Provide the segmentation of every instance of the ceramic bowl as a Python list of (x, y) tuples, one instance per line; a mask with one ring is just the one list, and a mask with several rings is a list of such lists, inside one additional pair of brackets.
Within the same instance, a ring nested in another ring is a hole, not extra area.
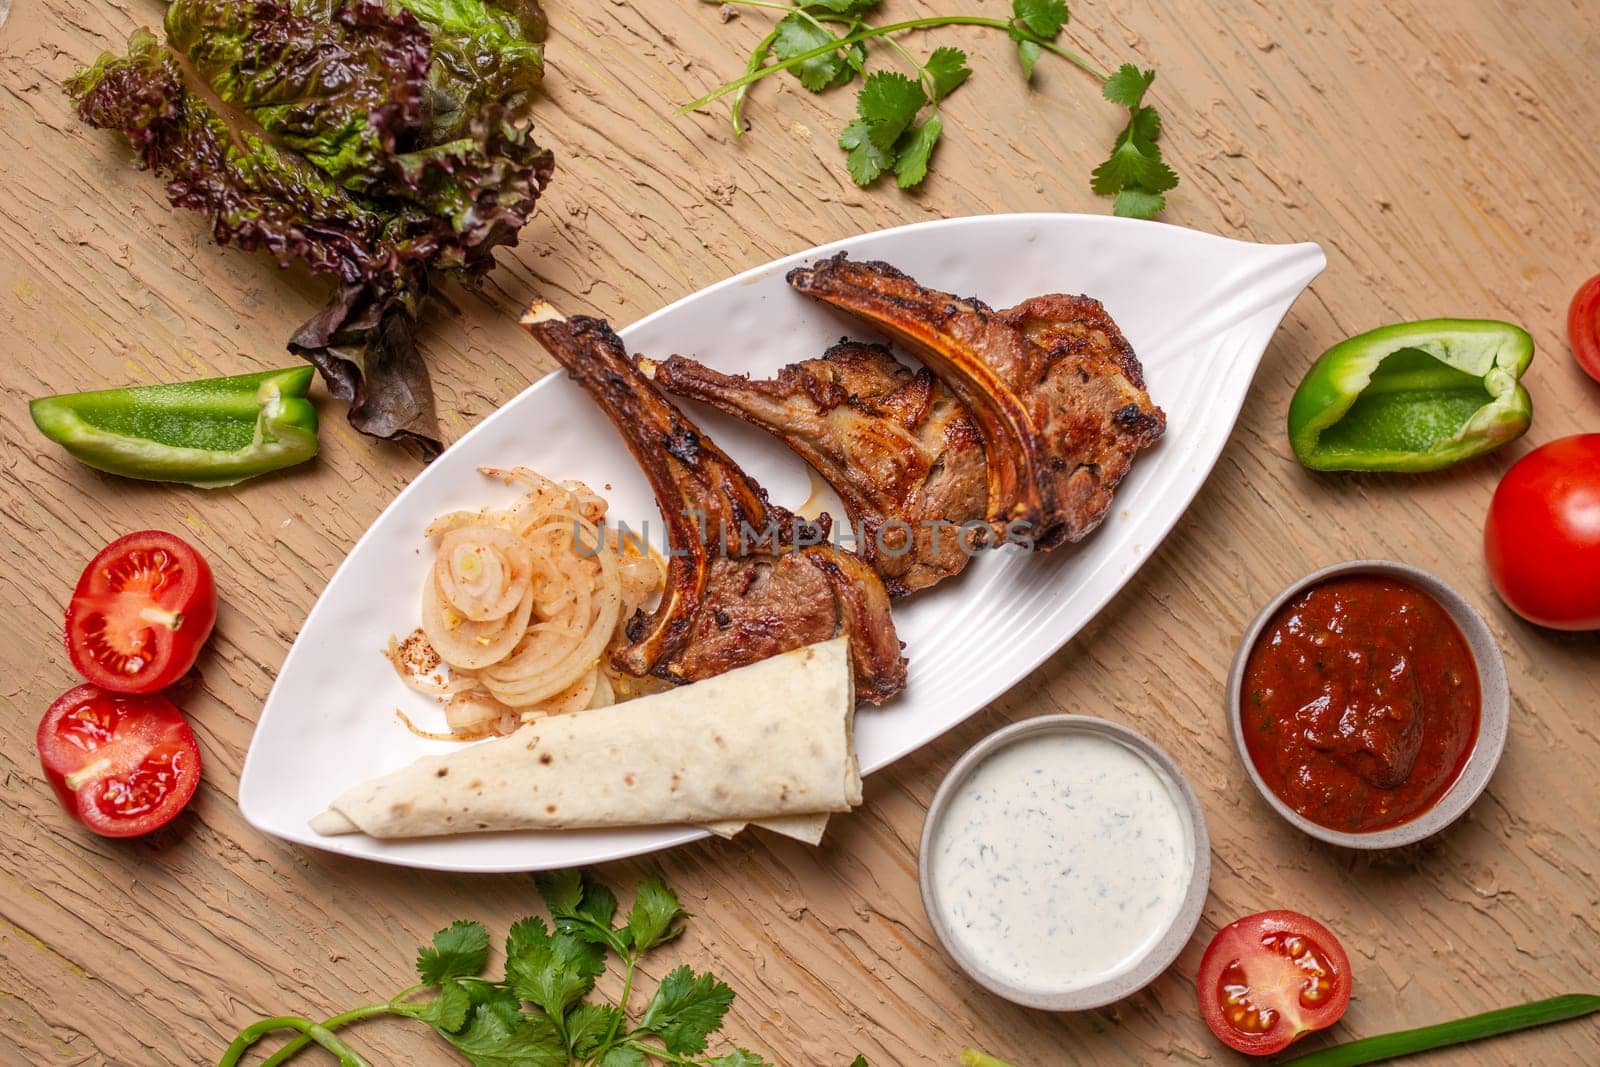
[[(1150, 740), (1125, 726), (1095, 717), (1078, 715), (1050, 715), (1022, 721), (997, 731), (970, 748), (947, 773), (926, 813), (919, 853), (919, 879), (923, 903), (930, 922), (946, 952), (966, 974), (988, 990), (1020, 1005), (1055, 1011), (1080, 1011), (1103, 1007), (1139, 991), (1168, 968), (1192, 936), (1200, 917), (1209, 885), (1210, 861), (1209, 841), (1200, 803), (1175, 762)], [(1062, 992), (1045, 992), (1021, 988), (984, 970), (948, 931), (931, 871), (931, 842), (946, 809), (968, 778), (985, 759), (1002, 749), (1040, 735), (1067, 732), (1094, 733), (1115, 740), (1143, 757), (1167, 779), (1186, 831), (1190, 876), (1180, 907), (1164, 933), (1143, 954), (1118, 973), (1098, 983)]]
[[(1226, 691), (1226, 713), (1238, 754), (1258, 792), (1279, 815), (1310, 836), (1332, 844), (1355, 849), (1380, 850), (1409, 845), (1433, 835), (1458, 819), (1484, 791), (1503, 753), (1508, 727), (1510, 696), (1503, 655), (1482, 615), (1455, 589), (1435, 575), (1416, 567), (1392, 561), (1365, 559), (1331, 565), (1315, 571), (1294, 582), (1265, 605), (1246, 630), (1233, 662)], [(1319, 825), (1290, 808), (1264, 781), (1246, 749), (1241, 712), (1243, 678), (1249, 654), (1268, 625), (1287, 602), (1311, 586), (1330, 578), (1357, 574), (1380, 575), (1410, 583), (1432, 596), (1451, 616), (1467, 642), (1479, 674), (1481, 710), (1477, 741), (1459, 777), (1447, 793), (1433, 806), (1411, 820), (1394, 827), (1362, 833), (1345, 832)]]

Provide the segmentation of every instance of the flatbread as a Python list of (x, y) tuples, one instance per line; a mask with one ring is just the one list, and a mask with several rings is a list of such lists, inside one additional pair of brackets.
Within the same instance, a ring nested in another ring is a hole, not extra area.
[(731, 839), (749, 826), (753, 825), (777, 834), (814, 846), (820, 844), (830, 816), (826, 811), (813, 814), (782, 816), (748, 822), (736, 821), (703, 824), (704, 828), (725, 839)]
[[(710, 679), (609, 707), (542, 719), (504, 737), (418, 760), (409, 767), (350, 788), (310, 824), (320, 834), (363, 832), (377, 838), (406, 838), (481, 831), (610, 827), (686, 823), (738, 823), (847, 811), (861, 802), (861, 781), (853, 743), (854, 686), (847, 639), (839, 638), (779, 655)], [(799, 827), (812, 834), (815, 820)]]

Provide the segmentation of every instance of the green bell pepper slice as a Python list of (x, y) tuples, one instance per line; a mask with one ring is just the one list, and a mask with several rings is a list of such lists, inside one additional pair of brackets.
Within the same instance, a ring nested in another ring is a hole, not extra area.
[(1441, 469), (1495, 449), (1526, 432), (1532, 417), (1531, 397), (1519, 381), (1535, 353), (1532, 337), (1516, 325), (1490, 320), (1435, 319), (1381, 327), (1343, 341), (1325, 352), (1310, 369), (1291, 400), (1287, 422), (1291, 446), (1302, 465), (1315, 470), (1426, 472)]
[(80, 461), (99, 470), (132, 478), (181, 483), (208, 488), (225, 486), (310, 459), (318, 450), (316, 409), (306, 397), (315, 368), (308, 366), (180, 383), (66, 394), (33, 400), (29, 410), (37, 427)]

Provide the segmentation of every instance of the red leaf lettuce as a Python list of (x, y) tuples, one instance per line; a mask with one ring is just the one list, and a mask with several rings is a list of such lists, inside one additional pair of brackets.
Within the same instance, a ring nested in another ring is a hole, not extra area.
[(67, 83), (84, 122), (124, 133), (144, 166), (166, 177), (170, 202), (206, 214), (217, 242), (270, 253), (284, 267), (295, 261), (337, 280), (327, 307), (296, 331), (288, 346), (317, 365), (335, 396), (351, 402), (350, 422), (366, 434), (415, 442), (432, 455), (439, 447), (431, 386), (415, 338), (416, 320), (441, 272), (472, 276), (494, 267), (493, 248), (514, 243), (553, 172), (553, 159), (532, 140), (527, 111), (543, 75), (544, 17), (533, 0), (176, 0), (165, 17), (166, 45), (145, 29), (132, 36), (126, 56), (107, 54)]

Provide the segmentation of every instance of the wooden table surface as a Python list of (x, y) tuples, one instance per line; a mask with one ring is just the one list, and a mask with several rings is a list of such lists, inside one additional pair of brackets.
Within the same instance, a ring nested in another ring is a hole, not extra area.
[[(1600, 264), (1600, 7), (1587, 0), (1154, 0), (1082, 0), (1068, 37), (1097, 60), (1155, 63), (1167, 154), (1183, 177), (1165, 220), (1254, 241), (1320, 240), (1330, 264), (1276, 336), (1216, 474), (1158, 553), (1082, 635), (991, 708), (866, 784), (866, 804), (814, 850), (760, 833), (609, 866), (601, 874), (619, 887), (660, 871), (695, 913), (686, 938), (647, 968), (654, 978), (679, 959), (715, 969), (739, 991), (725, 1033), (784, 1064), (946, 1064), (971, 1043), (1021, 1064), (1232, 1061), (1198, 1021), (1192, 977), (1210, 932), (1240, 914), (1282, 905), (1315, 913), (1341, 933), (1359, 978), (1340, 1036), (1376, 1033), (1566, 991), (1600, 991), (1600, 818), (1596, 804), (1600, 635), (1559, 635), (1524, 625), (1495, 599), (1481, 563), (1480, 526), (1499, 473), (1536, 443), (1600, 425), (1600, 390), (1574, 367), (1561, 331), (1566, 299)], [(0, 33), (0, 347), (7, 365), (0, 417), (0, 772), (0, 1062), (179, 1064), (213, 1061), (235, 1029), (263, 1013), (329, 1014), (408, 985), (414, 946), (456, 917), (482, 918), (497, 935), (537, 903), (528, 877), (428, 874), (340, 859), (266, 838), (243, 822), (233, 797), (257, 715), (292, 639), (335, 566), (419, 465), (402, 451), (359, 438), (328, 401), (317, 463), (236, 489), (210, 492), (116, 480), (82, 468), (34, 432), (23, 399), (43, 394), (288, 365), (282, 342), (320, 303), (321, 283), (211, 243), (197, 217), (168, 209), (158, 181), (133, 169), (121, 141), (76, 123), (57, 84), (72, 69), (161, 15), (156, 0), (19, 0)], [(558, 152), (559, 174), (539, 213), (481, 293), (454, 290), (423, 339), (451, 439), (551, 368), (512, 322), (532, 295), (624, 323), (729, 274), (840, 236), (937, 216), (1032, 210), (1107, 211), (1085, 180), (1115, 133), (1116, 115), (1083, 76), (1046, 56), (1030, 91), (999, 34), (951, 28), (907, 43), (966, 47), (977, 75), (950, 103), (934, 176), (917, 196), (850, 185), (833, 142), (853, 96), (810, 97), (784, 78), (762, 83), (749, 106), (752, 135), (736, 143), (720, 110), (675, 119), (672, 108), (735, 73), (770, 21), (758, 11), (724, 24), (712, 5), (555, 0), (540, 138)], [(965, 980), (933, 942), (914, 881), (921, 816), (942, 774), (968, 745), (1009, 721), (1063, 710), (1127, 721), (1169, 747), (1205, 804), (1216, 862), (1201, 929), (1167, 975), (1107, 1011), (1055, 1016), (1007, 1005)], [(1364, 555), (1402, 559), (1449, 577), (1486, 613), (1506, 652), (1515, 700), (1509, 747), (1488, 792), (1461, 824), (1403, 856), (1378, 861), (1317, 845), (1269, 813), (1234, 754), (1219, 705), (1228, 663), (1246, 620), (1282, 585), (1315, 566)], [(216, 567), (222, 615), (186, 705), (204, 751), (205, 783), (176, 828), (130, 844), (95, 838), (65, 818), (39, 773), (32, 739), (37, 716), (74, 678), (58, 637), (63, 606), (82, 563), (118, 533), (153, 525), (189, 537)], [(1336, 339), (1388, 321), (1436, 315), (1505, 317), (1531, 329), (1541, 351), (1527, 379), (1538, 412), (1530, 435), (1490, 458), (1433, 476), (1312, 476), (1294, 464), (1282, 427), (1287, 400), (1306, 365)], [(1447, 1057), (1450, 1063), (1600, 1063), (1600, 1028), (1590, 1021), (1498, 1041)], [(375, 1062), (445, 1063), (443, 1044), (413, 1024), (377, 1023), (356, 1036)], [(943, 0), (942, 9), (1005, 14), (1000, 0)], [(894, 18), (935, 8), (912, 0), (888, 0)]]

